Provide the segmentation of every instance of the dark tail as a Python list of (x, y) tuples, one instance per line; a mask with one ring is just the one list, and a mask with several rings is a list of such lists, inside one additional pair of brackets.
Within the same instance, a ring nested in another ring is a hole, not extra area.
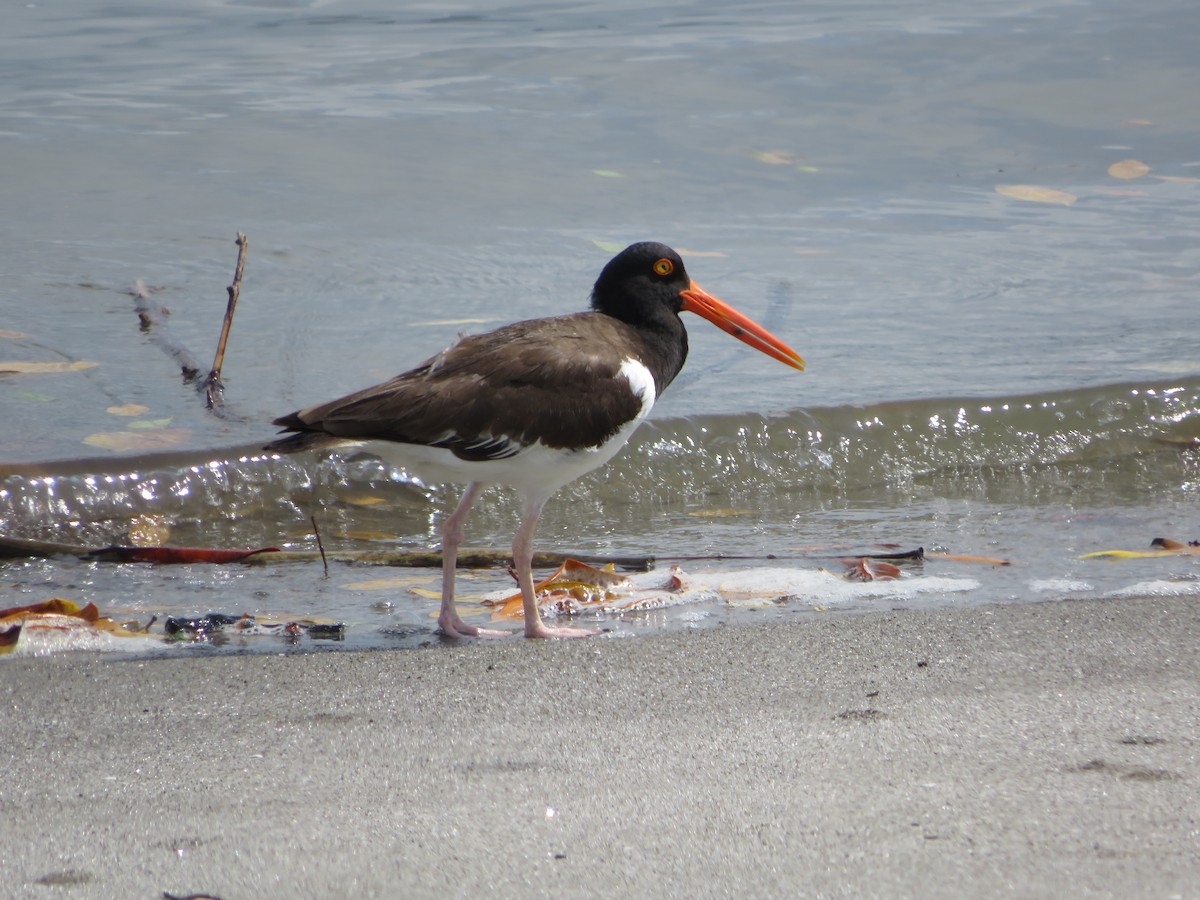
[(276, 440), (264, 446), (262, 450), (272, 453), (288, 454), (310, 450), (317, 450), (337, 446), (345, 443), (345, 439), (317, 430), (310, 430), (310, 426), (302, 420), (298, 412), (275, 419), (272, 423), (287, 431), (296, 432)]

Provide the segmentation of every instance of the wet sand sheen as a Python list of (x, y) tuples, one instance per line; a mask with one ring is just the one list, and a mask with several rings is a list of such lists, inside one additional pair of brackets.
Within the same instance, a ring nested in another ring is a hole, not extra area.
[(1118, 601), (1074, 601), (974, 609), (844, 616), (800, 623), (576, 643), (470, 642), (441, 652), (256, 655), (116, 662), (83, 658), (4, 661), (0, 720), (9, 762), (0, 827), (7, 886), (21, 894), (56, 883), (67, 897), (205, 893), (221, 896), (380, 895), (783, 894), (924, 895), (1185, 894), (1196, 879), (1200, 610), (1188, 598)]

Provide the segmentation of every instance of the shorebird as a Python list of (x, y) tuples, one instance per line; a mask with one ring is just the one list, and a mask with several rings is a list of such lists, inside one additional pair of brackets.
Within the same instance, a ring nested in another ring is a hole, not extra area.
[(513, 487), (521, 502), (521, 518), (512, 546), (514, 568), (523, 598), (524, 634), (528, 637), (579, 637), (597, 633), (591, 630), (548, 626), (541, 618), (535, 595), (531, 567), (535, 527), (544, 504), (561, 487), (609, 461), (621, 449), (683, 366), (689, 345), (680, 311), (694, 312), (752, 347), (800, 371), (805, 362), (777, 337), (692, 282), (678, 253), (662, 243), (644, 242), (630, 245), (606, 264), (594, 285), (590, 311), (518, 322), (488, 333), (466, 336), (416, 367), (381, 384), (273, 420), (290, 434), (263, 448), (278, 454), (341, 446), (358, 446), (433, 483), (467, 483), (462, 498), (443, 525), (440, 630), (450, 637), (508, 634), (463, 622), (454, 600), (457, 553), (471, 506), (483, 488), (496, 484)]

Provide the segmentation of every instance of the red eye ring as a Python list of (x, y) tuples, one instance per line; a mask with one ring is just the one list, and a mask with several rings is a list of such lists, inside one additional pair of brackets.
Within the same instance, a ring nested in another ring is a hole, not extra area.
[(664, 276), (670, 275), (674, 270), (674, 264), (670, 259), (664, 258), (659, 258), (653, 265), (653, 270), (657, 275)]

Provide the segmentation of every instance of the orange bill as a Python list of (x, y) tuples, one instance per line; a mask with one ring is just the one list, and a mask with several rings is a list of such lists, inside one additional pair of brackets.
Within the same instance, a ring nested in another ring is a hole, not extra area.
[(696, 282), (692, 281), (687, 289), (681, 291), (679, 295), (683, 301), (682, 309), (699, 315), (748, 345), (796, 369), (803, 371), (805, 367), (803, 359), (793, 350), (761, 326), (702, 289)]

